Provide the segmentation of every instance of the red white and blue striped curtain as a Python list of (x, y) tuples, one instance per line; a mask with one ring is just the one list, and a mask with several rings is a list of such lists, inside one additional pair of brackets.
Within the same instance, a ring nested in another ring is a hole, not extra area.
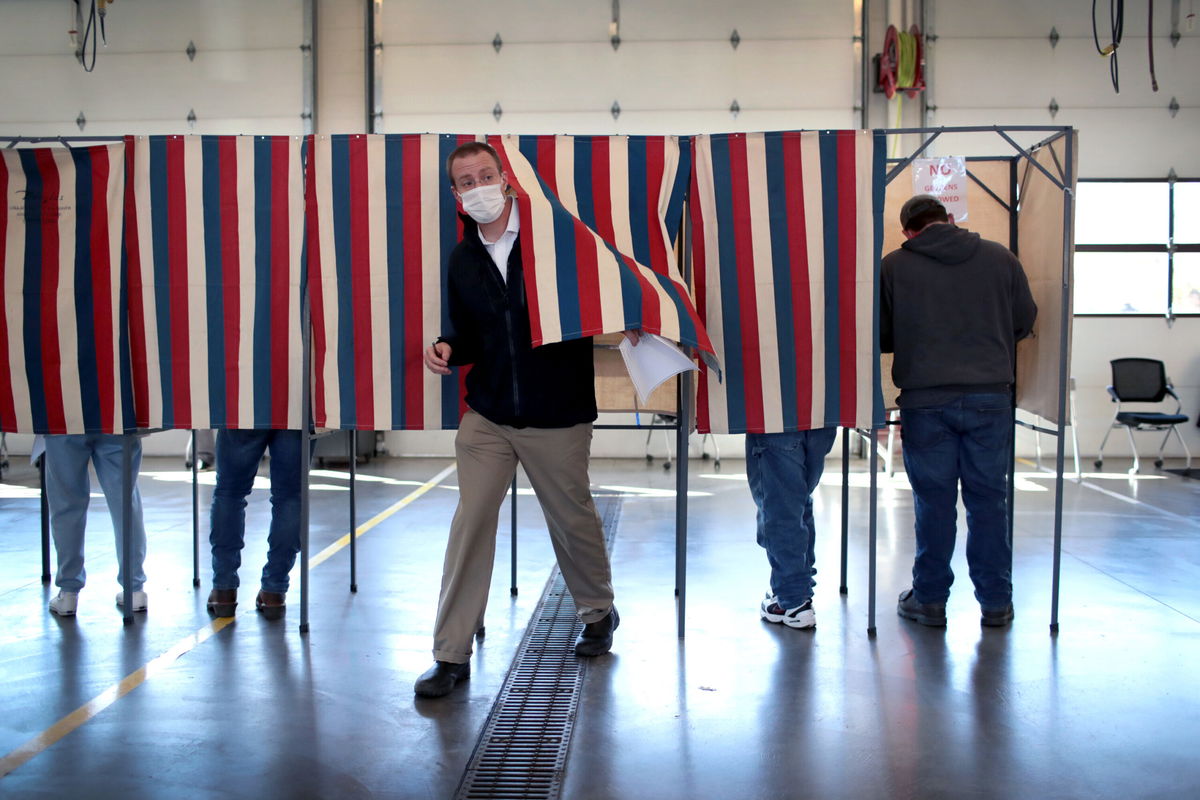
[[(308, 176), (308, 249), (312, 292), (315, 421), (318, 427), (370, 429), (455, 429), (462, 414), (462, 371), (443, 377), (431, 375), (422, 364), (423, 347), (450, 328), (445, 302), (446, 259), (462, 234), (456, 204), (445, 174), (445, 161), (454, 148), (478, 136), (421, 134), (313, 137)], [(497, 150), (520, 203), (522, 251), (534, 342), (539, 345), (636, 327), (712, 351), (675, 263), (672, 246), (678, 234), (689, 166), (687, 143), (672, 137), (624, 137), (509, 136), (487, 138)]]
[(5, 149), (0, 160), (0, 196), (6, 205), (0, 215), (0, 260), (4, 296), (0, 316), (0, 431), (53, 434), (120, 433), (133, 429), (128, 387), (121, 274), (121, 225), (124, 190), (124, 149), (118, 145), (81, 148)]
[(723, 384), (712, 370), (704, 369), (699, 383), (697, 424), (701, 432), (727, 433), (796, 431), (832, 426), (867, 428), (884, 423), (879, 367), (878, 274), (882, 242), (885, 155), (883, 134), (870, 131), (817, 131), (700, 136), (693, 139), (694, 163), (690, 204), (697, 305), (725, 371)]
[(312, 306), (315, 424), (320, 428), (372, 430), (456, 428), (462, 412), (460, 373), (437, 377), (423, 367), (422, 349), (450, 327), (444, 301), (446, 258), (460, 237), (455, 202), (445, 177), (445, 159), (459, 143), (476, 137), (413, 135), (341, 135), (310, 137), (307, 198), (308, 230), (307, 248)]
[(534, 345), (638, 328), (712, 353), (712, 348), (675, 261), (674, 247), (680, 226), (691, 161), (689, 140), (666, 136), (502, 136), (488, 139), (500, 154), (520, 204), (522, 225), (520, 233)]
[(302, 138), (281, 136), (154, 136), (126, 138), (129, 189), (126, 207), (130, 300), (129, 315), (134, 396), (139, 427), (164, 428), (297, 429), (301, 427), (301, 319), (303, 216)]

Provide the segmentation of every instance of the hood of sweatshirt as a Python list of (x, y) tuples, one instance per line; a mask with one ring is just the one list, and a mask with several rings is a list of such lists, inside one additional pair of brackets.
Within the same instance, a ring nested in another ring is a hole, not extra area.
[(903, 242), (902, 248), (911, 252), (925, 256), (945, 264), (957, 264), (966, 261), (974, 256), (980, 247), (981, 238), (978, 234), (951, 224), (935, 224), (928, 227), (916, 236)]

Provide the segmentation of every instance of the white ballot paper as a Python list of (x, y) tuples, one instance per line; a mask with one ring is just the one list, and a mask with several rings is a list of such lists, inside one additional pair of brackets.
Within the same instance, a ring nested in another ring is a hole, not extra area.
[(679, 347), (663, 337), (652, 334), (643, 334), (635, 347), (626, 338), (622, 338), (619, 348), (641, 404), (646, 405), (651, 394), (658, 386), (671, 377), (687, 370), (698, 370), (696, 364), (683, 353)]

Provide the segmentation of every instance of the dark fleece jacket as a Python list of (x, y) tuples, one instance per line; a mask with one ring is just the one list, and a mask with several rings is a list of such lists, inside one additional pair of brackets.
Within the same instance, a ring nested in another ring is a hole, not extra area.
[(1037, 310), (1021, 263), (1006, 247), (952, 224), (932, 224), (882, 260), (880, 349), (895, 354), (892, 373), (894, 382), (902, 390), (901, 405), (908, 407), (946, 402), (956, 393), (1007, 391), (1014, 380), (1016, 342), (1031, 333)]
[(463, 237), (451, 253), (448, 264), (448, 312), (453, 329), (438, 340), (451, 344), (451, 365), (472, 365), (465, 379), (467, 405), (493, 423), (517, 427), (558, 428), (594, 421), (597, 416), (594, 382), (593, 345), (590, 337), (532, 348), (529, 314), (524, 287), (520, 238), (514, 244), (507, 263), (508, 279), (506, 284), (478, 236), (478, 225), (468, 216), (460, 214), (464, 227)]

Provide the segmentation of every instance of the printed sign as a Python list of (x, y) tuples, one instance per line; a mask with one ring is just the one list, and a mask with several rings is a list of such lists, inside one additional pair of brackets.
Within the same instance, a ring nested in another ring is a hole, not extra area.
[(912, 163), (913, 189), (915, 194), (929, 194), (938, 198), (956, 223), (962, 224), (968, 220), (967, 186), (968, 182), (965, 158), (960, 156), (949, 156), (938, 158), (915, 158)]

